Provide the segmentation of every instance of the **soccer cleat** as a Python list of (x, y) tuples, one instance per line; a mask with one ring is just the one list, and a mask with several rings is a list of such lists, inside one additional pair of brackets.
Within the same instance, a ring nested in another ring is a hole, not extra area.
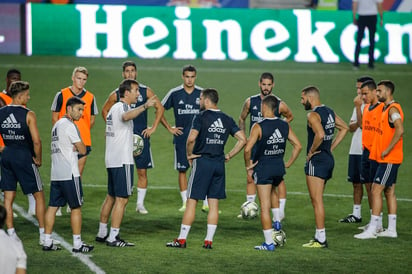
[(386, 229), (382, 231), (377, 233), (377, 235), (378, 237), (382, 237), (397, 238), (397, 232), (392, 230)]
[(362, 233), (356, 234), (355, 233), (354, 238), (359, 239), (376, 239), (377, 237), (376, 233), (373, 233), (368, 230), (364, 230)]
[(275, 250), (275, 246), (274, 243), (268, 244), (264, 242), (261, 245), (257, 246), (254, 247), (255, 250), (262, 250), (269, 251), (273, 251)]
[[(366, 231), (368, 229), (369, 225), (369, 224), (364, 225), (366, 226), (361, 226), (357, 228), (360, 230)], [(380, 233), (380, 232), (384, 231), (383, 227), (379, 227), (376, 229), (376, 233)]]
[(94, 246), (93, 245), (89, 245), (84, 243), (82, 243), (81, 247), (76, 249), (77, 248), (73, 248), (72, 251), (72, 252), (77, 253), (86, 253), (91, 252), (94, 248)]
[(204, 243), (203, 248), (208, 249), (212, 249), (212, 241), (205, 240)]
[(184, 202), (182, 206), (179, 210), (180, 212), (184, 212), (186, 209), (186, 202)]
[(355, 216), (352, 214), (351, 214), (347, 216), (346, 217), (339, 220), (340, 223), (360, 223), (362, 222), (362, 218), (360, 216), (359, 218)]
[(96, 236), (95, 240), (96, 242), (105, 243), (108, 237), (108, 235), (107, 235), (103, 237)]
[(184, 239), (175, 239), (171, 242), (166, 243), (166, 247), (182, 248), (186, 248), (186, 240)]
[(282, 226), (280, 222), (278, 221), (276, 221), (272, 223), (272, 226), (275, 231), (280, 231), (282, 228)]
[(307, 243), (302, 245), (302, 247), (311, 248), (327, 248), (328, 246), (327, 240), (326, 239), (323, 243), (318, 240), (316, 238), (312, 240), (311, 240)]
[(136, 208), (136, 212), (142, 214), (148, 214), (148, 212), (145, 208), (144, 205), (137, 205)]
[(202, 212), (208, 213), (209, 211), (209, 206), (205, 205), (203, 205), (201, 211), (202, 209)]
[(54, 216), (62, 216), (61, 208), (60, 206), (56, 212), (56, 215)]
[(47, 246), (43, 245), (42, 250), (45, 251), (56, 251), (61, 250), (61, 247), (53, 243), (49, 246)]
[[(61, 243), (60, 241), (53, 239), (52, 242), (54, 245), (60, 245)], [(44, 246), (45, 241), (43, 241), (45, 240), (40, 238), (39, 241), (39, 245)]]
[(130, 242), (125, 241), (120, 238), (119, 235), (117, 235), (115, 240), (111, 242), (106, 240), (106, 242), (107, 246), (114, 247), (128, 247), (135, 246), (135, 244)]

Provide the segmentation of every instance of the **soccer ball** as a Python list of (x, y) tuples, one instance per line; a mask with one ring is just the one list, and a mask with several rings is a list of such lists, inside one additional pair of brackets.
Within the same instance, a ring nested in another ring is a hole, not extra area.
[(246, 219), (253, 219), (259, 215), (259, 208), (257, 204), (258, 203), (247, 201), (246, 202), (242, 204), (240, 208), (240, 212), (243, 218)]
[(139, 135), (135, 134), (133, 134), (133, 156), (138, 156), (142, 153), (144, 146), (144, 142), (143, 138)]
[(284, 246), (286, 242), (286, 235), (284, 231), (283, 230), (275, 231), (277, 230), (273, 231), (272, 236), (273, 240), (275, 244), (275, 246), (280, 247)]

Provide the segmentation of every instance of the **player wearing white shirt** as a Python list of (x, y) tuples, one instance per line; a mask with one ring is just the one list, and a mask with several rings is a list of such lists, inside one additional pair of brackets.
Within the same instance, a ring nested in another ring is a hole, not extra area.
[(86, 151), (86, 147), (82, 140), (78, 129), (74, 121), (78, 121), (82, 117), (85, 103), (81, 98), (74, 96), (67, 100), (66, 107), (66, 114), (55, 123), (52, 129), (51, 150), (51, 176), (50, 199), (48, 208), (46, 213), (45, 234), (45, 238), (43, 246), (43, 251), (55, 251), (60, 249), (52, 239), (51, 236), (55, 219), (56, 213), (59, 207), (63, 206), (67, 203), (71, 210), (71, 224), (73, 235), (73, 247), (72, 251), (76, 253), (80, 252), (85, 253), (92, 251), (94, 247), (81, 241), (81, 228), (82, 222), (81, 211), (81, 207), (83, 203), (83, 193), (81, 183), (81, 178), (78, 163), (78, 154), (84, 154)]
[(358, 111), (363, 112), (364, 105), (361, 96), (361, 91), (360, 86), (365, 82), (373, 79), (368, 76), (364, 76), (357, 79), (356, 85), (357, 91), (357, 95), (354, 100), (355, 105), (349, 125), (349, 131), (353, 133), (351, 144), (349, 152), (348, 175), (348, 182), (351, 182), (353, 186), (353, 212), (345, 217), (339, 220), (339, 222), (346, 223), (358, 223), (362, 222), (361, 211), (361, 205), (363, 194), (363, 185), (361, 182), (361, 159), (363, 151), (362, 144), (362, 132), (361, 123), (357, 121), (362, 117), (362, 113), (358, 113)]
[[(130, 108), (130, 105), (136, 103), (140, 94), (138, 81), (131, 79), (127, 79), (122, 81), (119, 87), (120, 102), (118, 102), (111, 107), (106, 118), (106, 149), (105, 160), (108, 177), (108, 193), (101, 208), (99, 230), (95, 240), (98, 242), (106, 242), (107, 246), (118, 247), (134, 246), (134, 244), (125, 241), (120, 238), (119, 232), (125, 209), (133, 189), (133, 170), (134, 166), (133, 151), (133, 119), (144, 112), (149, 107), (155, 105), (157, 98), (156, 96), (151, 97), (146, 103), (136, 108)], [(111, 226), (109, 235), (107, 225), (111, 214)]]

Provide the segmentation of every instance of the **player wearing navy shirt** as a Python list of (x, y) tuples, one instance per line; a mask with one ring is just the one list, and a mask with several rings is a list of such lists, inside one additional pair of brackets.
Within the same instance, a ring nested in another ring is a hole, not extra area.
[(32, 193), (36, 201), (36, 214), (39, 224), (40, 242), (44, 241), (44, 226), (45, 200), (43, 191), (43, 187), (38, 168), (42, 163), (42, 146), (37, 124), (36, 113), (25, 107), (30, 97), (29, 83), (22, 81), (17, 81), (12, 83), (9, 90), (12, 97), (11, 104), (0, 109), (0, 132), (6, 146), (0, 148), (2, 151), (0, 188), (4, 191), (4, 205), (7, 211), (6, 225), (8, 234), (12, 237), (17, 237), (14, 227), (12, 206), (16, 195), (17, 181), (19, 181), (22, 190), (24, 194)]
[[(183, 84), (171, 89), (162, 100), (162, 104), (166, 110), (173, 108), (175, 122), (175, 126), (171, 126), (163, 115), (161, 122), (170, 133), (173, 134), (173, 141), (175, 153), (175, 159), (174, 168), (179, 172), (178, 179), (182, 202), (182, 207), (178, 210), (182, 212), (185, 210), (187, 197), (187, 178), (186, 174), (189, 167), (189, 163), (186, 154), (186, 142), (192, 125), (193, 117), (199, 113), (200, 107), (200, 102), (199, 104), (201, 88), (195, 84), (197, 73), (196, 68), (191, 65), (186, 65), (182, 71), (182, 76)], [(202, 209), (204, 210), (208, 209), (207, 200), (205, 200)]]
[[(272, 90), (275, 85), (273, 75), (269, 72), (265, 72), (261, 74), (259, 82), (260, 93), (253, 96), (247, 98), (244, 103), (239, 119), (239, 127), (246, 132), (246, 118), (250, 113), (250, 121), (249, 125), (251, 129), (254, 123), (261, 121), (263, 118), (261, 111), (261, 103), (263, 98), (268, 95), (272, 95)], [(290, 122), (293, 120), (293, 115), (291, 111), (284, 101), (277, 97), (276, 96), (277, 102), (274, 112), (275, 116), (280, 118), (282, 116), (284, 117), (285, 121)], [(252, 178), (247, 174), (247, 183), (246, 187), (247, 193), (246, 197), (247, 201), (254, 202), (256, 197), (256, 187)], [(283, 220), (285, 213), (284, 211), (286, 202), (286, 187), (284, 182), (282, 181), (279, 187), (281, 218)], [(242, 215), (238, 215), (238, 218), (242, 218)], [(253, 150), (252, 155), (253, 157), (254, 151)], [(272, 213), (274, 210), (272, 208)]]
[[(263, 120), (254, 124), (244, 151), (245, 166), (249, 176), (253, 178), (256, 185), (260, 203), (261, 213), (261, 220), (265, 242), (254, 248), (258, 250), (274, 251), (275, 247), (272, 236), (273, 231), (270, 215), (270, 207), (274, 212), (274, 217), (276, 225), (273, 225), (277, 230), (281, 230), (280, 221), (279, 198), (277, 189), (279, 185), (283, 180), (283, 177), (286, 172), (285, 169), (291, 166), (298, 156), (302, 148), (298, 139), (287, 122), (282, 120), (275, 116), (275, 110), (278, 104), (278, 99), (272, 95), (268, 95), (262, 101), (262, 110)], [(286, 148), (286, 139), (293, 145), (293, 150), (290, 158), (286, 164), (283, 160)], [(255, 151), (253, 159), (251, 157), (253, 148)], [(251, 160), (253, 160), (253, 164), (251, 165)]]
[[(320, 96), (319, 89), (314, 86), (308, 86), (302, 90), (301, 99), (302, 104), (306, 110), (311, 110), (307, 116), (307, 129), (308, 133), (307, 154), (305, 167), (306, 181), (312, 203), (314, 210), (316, 227), (315, 238), (308, 243), (303, 245), (303, 247), (318, 248), (324, 248), (328, 246), (327, 244), (325, 226), (325, 214), (323, 200), (323, 194), (325, 185), (327, 181), (332, 175), (334, 164), (332, 152), (343, 139), (349, 129), (345, 122), (331, 109), (320, 102)], [(334, 130), (338, 128), (338, 132), (334, 138)]]
[[(219, 199), (226, 199), (225, 186), (225, 163), (235, 156), (242, 149), (246, 142), (246, 138), (244, 132), (238, 128), (233, 119), (218, 109), (217, 105), (218, 101), (218, 92), (214, 89), (206, 89), (201, 92), (200, 99), (200, 105), (202, 112), (194, 118), (192, 128), (190, 131), (186, 147), (188, 160), (192, 162), (192, 169), (189, 180), (188, 195), (185, 212), (183, 217), (179, 237), (165, 245), (169, 247), (185, 248), (187, 235), (195, 218), (195, 213), (197, 202), (207, 197), (210, 209), (208, 213), (207, 233), (203, 247), (211, 250), (213, 238), (217, 227), (219, 213), (218, 206)], [(238, 140), (230, 152), (225, 155), (224, 148), (229, 135), (233, 136)]]

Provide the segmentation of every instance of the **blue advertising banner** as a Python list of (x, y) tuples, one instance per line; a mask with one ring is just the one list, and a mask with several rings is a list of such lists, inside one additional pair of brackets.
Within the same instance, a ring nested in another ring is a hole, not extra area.
[(17, 54), (21, 53), (21, 22), (20, 5), (16, 4), (0, 4), (0, 54)]

